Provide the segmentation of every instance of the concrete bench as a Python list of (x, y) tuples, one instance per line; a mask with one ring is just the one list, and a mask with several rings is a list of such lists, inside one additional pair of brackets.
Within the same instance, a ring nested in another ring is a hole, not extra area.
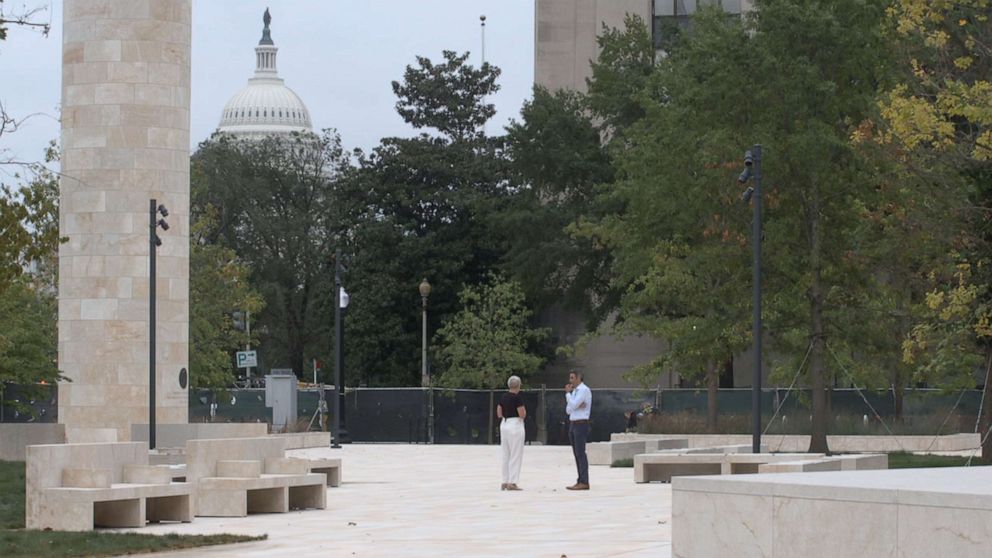
[(641, 440), (597, 442), (587, 444), (587, 454), (590, 465), (600, 465), (609, 466), (618, 460), (631, 459), (638, 454), (671, 449), (688, 449), (688, 439), (674, 439), (672, 440)]
[(757, 454), (747, 453), (726, 454), (722, 453), (653, 453), (634, 456), (634, 465), (635, 483), (656, 482), (670, 482), (673, 476), (744, 474), (758, 473), (761, 464), (822, 458), (824, 454), (805, 454), (787, 453), (777, 454), (761, 453)]
[(804, 472), (837, 471), (841, 470), (841, 460), (826, 458), (821, 459), (815, 459), (791, 461), (766, 463), (760, 464), (758, 468), (758, 473), (781, 473)]
[(838, 459), (841, 463), (840, 470), (846, 471), (849, 470), (881, 470), (888, 469), (888, 454), (847, 454), (831, 456), (832, 459)]
[(171, 521), (190, 522), (193, 516), (192, 487), (187, 483), (173, 482), (170, 468), (148, 465), (148, 444), (141, 442), (118, 443), (66, 444), (29, 446), (26, 455), (26, 528), (31, 529), (48, 529), (64, 531), (86, 531), (99, 527), (142, 527), (148, 522)]
[(286, 438), (273, 437), (209, 440), (191, 440), (187, 442), (187, 458), (186, 471), (187, 479), (195, 488), (195, 508), (197, 516), (243, 517), (250, 513), (284, 513), (292, 509), (325, 509), (327, 475), (310, 472), (310, 461), (285, 457)]
[(759, 465), (759, 473), (813, 472), (824, 471), (840, 471), (888, 469), (888, 454), (846, 454), (825, 457), (821, 459), (816, 459), (769, 463)]
[(315, 473), (322, 473), (326, 475), (327, 479), (327, 486), (332, 487), (338, 487), (341, 481), (342, 467), (342, 458), (312, 458), (308, 460), (310, 465), (310, 472)]

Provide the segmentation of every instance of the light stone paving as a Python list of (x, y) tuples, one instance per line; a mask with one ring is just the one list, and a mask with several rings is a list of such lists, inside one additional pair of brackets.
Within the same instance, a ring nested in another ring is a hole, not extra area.
[(167, 554), (171, 556), (260, 556), (433, 557), (551, 557), (556, 558), (645, 557), (670, 557), (671, 485), (636, 485), (630, 468), (591, 467), (591, 491), (574, 493), (563, 488), (575, 482), (576, 473), (570, 447), (525, 446), (520, 492), (500, 492), (499, 446), (409, 445), (350, 445), (338, 450), (323, 448), (287, 452), (294, 457), (343, 457), (344, 473), (341, 487), (328, 489), (326, 510), (256, 515), (245, 518), (197, 518), (190, 524), (153, 525), (140, 530), (144, 533), (206, 534), (213, 533), (268, 534), (266, 541)]

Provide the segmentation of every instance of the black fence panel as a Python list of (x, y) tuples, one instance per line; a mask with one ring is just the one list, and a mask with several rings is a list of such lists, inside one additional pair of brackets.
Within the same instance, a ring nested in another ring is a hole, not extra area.
[[(427, 443), (431, 438), (429, 430), (433, 424), (434, 443), (483, 444), (499, 442), (499, 422), (494, 413), (502, 390), (452, 390), (412, 388), (360, 388), (347, 390), (342, 422), (349, 439), (356, 442)], [(892, 390), (836, 389), (829, 393), (830, 432), (840, 434), (943, 434), (972, 431), (981, 403), (981, 390), (950, 392), (929, 389), (905, 390), (901, 420), (896, 420), (896, 399)], [(672, 433), (701, 433), (706, 431), (707, 395), (706, 389), (651, 390), (594, 388), (590, 441), (607, 441), (612, 433), (626, 430), (625, 413), (652, 409), (656, 416), (655, 426)], [(189, 390), (189, 422), (271, 422), (271, 410), (265, 406), (265, 389)], [(535, 389), (521, 392), (528, 412), (525, 424), (527, 441), (558, 445), (569, 444), (564, 391), (560, 389)], [(56, 385), (4, 385), (0, 396), (0, 422), (57, 422), (58, 389)], [(810, 390), (804, 389), (765, 388), (763, 392), (762, 421), (766, 426), (775, 417), (768, 433), (807, 433), (810, 413)], [(751, 393), (748, 388), (718, 390), (718, 430), (729, 434), (750, 432)], [(298, 421), (293, 430), (321, 430), (318, 389), (303, 389), (298, 394)], [(333, 428), (333, 414), (337, 399), (329, 388), (324, 391), (328, 405), (327, 428)]]
[[(428, 398), (426, 390), (418, 388), (399, 388), (397, 389), (364, 389), (348, 390), (345, 397), (346, 401), (343, 421), (351, 441), (370, 442), (390, 442), (423, 443), (427, 442), (428, 414)], [(333, 404), (329, 406), (333, 414)]]

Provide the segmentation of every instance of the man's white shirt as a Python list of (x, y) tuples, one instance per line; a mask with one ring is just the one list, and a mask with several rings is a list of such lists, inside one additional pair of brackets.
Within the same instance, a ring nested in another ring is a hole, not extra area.
[[(591, 391), (584, 383), (581, 383), (570, 392), (566, 392), (566, 413), (571, 421), (582, 420), (588, 420), (591, 415), (592, 396)], [(584, 407), (581, 403), (585, 403)]]

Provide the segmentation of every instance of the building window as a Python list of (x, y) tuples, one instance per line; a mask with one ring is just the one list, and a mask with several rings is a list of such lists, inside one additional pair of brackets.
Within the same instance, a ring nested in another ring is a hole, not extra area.
[(655, 0), (654, 5), (652, 32), (653, 43), (656, 50), (668, 50), (681, 33), (690, 28), (691, 18), (699, 9), (709, 6), (718, 6), (731, 17), (738, 17), (741, 12), (741, 0)]

